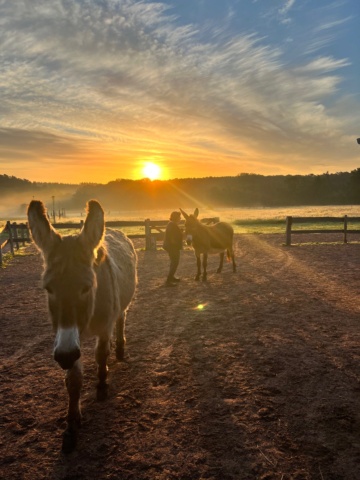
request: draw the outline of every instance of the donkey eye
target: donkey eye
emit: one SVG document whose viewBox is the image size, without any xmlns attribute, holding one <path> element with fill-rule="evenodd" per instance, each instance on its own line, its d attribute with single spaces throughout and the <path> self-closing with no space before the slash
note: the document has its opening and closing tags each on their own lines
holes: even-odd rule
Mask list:
<svg viewBox="0 0 360 480">
<path fill-rule="evenodd" d="M 91 286 L 86 286 L 81 289 L 81 294 L 84 295 L 88 294 L 90 292 L 91 288 Z"/>
<path fill-rule="evenodd" d="M 44 287 L 48 294 L 50 295 L 54 293 L 52 288 L 51 287 L 47 285 L 47 286 Z"/>
</svg>

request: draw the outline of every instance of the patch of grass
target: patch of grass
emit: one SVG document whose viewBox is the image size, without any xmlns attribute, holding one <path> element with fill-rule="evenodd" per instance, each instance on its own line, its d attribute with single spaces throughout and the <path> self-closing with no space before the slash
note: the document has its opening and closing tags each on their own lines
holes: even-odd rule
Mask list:
<svg viewBox="0 0 360 480">
<path fill-rule="evenodd" d="M 265 234 L 280 233 L 286 233 L 286 220 L 283 218 L 273 218 L 271 219 L 239 219 L 234 221 L 233 224 L 235 233 L 261 233 Z M 292 229 L 293 230 L 313 230 L 315 229 L 320 230 L 337 229 L 341 230 L 343 227 L 343 222 L 332 223 L 334 222 L 315 222 L 307 223 L 294 223 Z M 348 230 L 360 229 L 360 222 L 348 222 Z"/>
<path fill-rule="evenodd" d="M 342 239 L 338 241 L 326 241 L 308 242 L 310 241 L 304 242 L 292 242 L 290 248 L 293 247 L 297 247 L 316 246 L 323 246 L 321 245 L 328 246 L 344 246 L 348 245 L 344 243 Z M 360 241 L 354 241 L 348 240 L 348 244 L 360 244 Z M 288 247 L 284 242 L 283 245 L 284 246 Z"/>
<path fill-rule="evenodd" d="M 13 259 L 13 255 L 10 253 L 12 252 L 2 253 L 2 265 L 1 263 L 0 268 L 7 268 L 7 267 L 12 259 Z"/>
<path fill-rule="evenodd" d="M 233 224 L 235 233 L 246 233 L 259 234 L 264 233 L 268 234 L 277 233 L 285 233 L 286 224 L 284 219 L 278 219 L 240 219 L 234 221 Z"/>
<path fill-rule="evenodd" d="M 14 256 L 10 251 L 2 254 L 2 264 L 0 268 L 4 268 L 8 267 L 11 262 L 14 258 L 14 257 L 23 256 L 23 257 L 36 255 L 36 252 L 30 251 L 28 249 L 29 244 L 28 243 L 24 246 L 20 246 L 19 250 L 14 249 Z"/>
</svg>

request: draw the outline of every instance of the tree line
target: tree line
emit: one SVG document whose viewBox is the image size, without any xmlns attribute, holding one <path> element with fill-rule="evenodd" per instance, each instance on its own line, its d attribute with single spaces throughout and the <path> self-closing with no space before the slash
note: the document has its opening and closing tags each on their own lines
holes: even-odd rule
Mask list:
<svg viewBox="0 0 360 480">
<path fill-rule="evenodd" d="M 124 210 L 154 209 L 203 206 L 208 208 L 215 207 L 273 207 L 307 205 L 333 205 L 360 204 L 360 168 L 350 172 L 328 173 L 317 175 L 282 175 L 266 176 L 257 174 L 245 173 L 232 177 L 215 177 L 176 179 L 164 181 L 147 179 L 137 180 L 118 179 L 105 184 L 85 183 L 78 185 L 39 183 L 0 174 L 0 200 L 8 193 L 22 193 L 28 195 L 29 201 L 33 198 L 45 199 L 44 196 L 58 195 L 57 199 L 61 198 L 61 206 L 68 209 L 82 209 L 89 199 L 96 198 L 102 203 L 105 209 Z"/>
<path fill-rule="evenodd" d="M 90 198 L 96 198 L 108 208 L 124 209 L 161 208 L 185 206 L 190 207 L 201 205 L 208 207 L 271 207 L 306 205 L 333 205 L 360 204 L 360 168 L 353 171 L 331 174 L 327 173 L 319 175 L 286 175 L 266 176 L 255 174 L 243 174 L 233 177 L 216 177 L 177 179 L 165 181 L 151 181 L 146 179 L 137 181 L 127 180 L 115 180 L 105 185 L 83 184 L 79 186 L 72 198 L 72 205 L 79 208 Z"/>
</svg>

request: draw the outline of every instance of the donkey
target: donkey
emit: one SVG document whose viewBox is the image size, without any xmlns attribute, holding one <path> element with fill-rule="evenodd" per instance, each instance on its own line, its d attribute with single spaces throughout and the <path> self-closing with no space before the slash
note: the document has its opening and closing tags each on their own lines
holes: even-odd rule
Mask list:
<svg viewBox="0 0 360 480">
<path fill-rule="evenodd" d="M 232 260 L 233 272 L 236 272 L 236 267 L 233 246 L 233 229 L 231 225 L 225 222 L 219 222 L 210 226 L 203 225 L 198 219 L 199 211 L 197 207 L 193 214 L 189 215 L 181 209 L 180 210 L 185 219 L 185 233 L 187 236 L 187 245 L 193 245 L 197 262 L 197 273 L 194 280 L 199 280 L 201 275 L 201 259 L 200 255 L 203 254 L 203 260 L 202 264 L 203 268 L 202 280 L 206 282 L 207 276 L 207 260 L 208 254 L 220 253 L 220 263 L 216 273 L 222 272 L 225 251 L 227 251 L 227 258 Z"/>
<path fill-rule="evenodd" d="M 107 396 L 107 359 L 110 353 L 110 342 L 115 325 L 116 335 L 116 356 L 118 360 L 123 360 L 125 339 L 124 331 L 126 311 L 133 297 L 137 281 L 136 272 L 137 257 L 132 242 L 121 232 L 108 229 L 104 240 L 105 225 L 103 208 L 96 200 L 90 200 L 87 205 L 87 216 L 80 234 L 72 236 L 61 236 L 49 223 L 44 205 L 41 201 L 32 200 L 28 208 L 28 220 L 32 237 L 44 260 L 43 286 L 47 293 L 49 314 L 55 331 L 54 360 L 66 371 L 65 382 L 69 397 L 67 427 L 63 435 L 62 449 L 67 454 L 75 448 L 81 421 L 80 400 L 80 393 L 82 385 L 81 340 L 87 333 L 97 337 L 95 356 L 98 368 L 97 400 L 104 400 Z"/>
</svg>

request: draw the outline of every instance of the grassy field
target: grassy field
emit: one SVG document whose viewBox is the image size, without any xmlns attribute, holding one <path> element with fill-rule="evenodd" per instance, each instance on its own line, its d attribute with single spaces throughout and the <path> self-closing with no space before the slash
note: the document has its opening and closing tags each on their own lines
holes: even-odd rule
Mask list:
<svg viewBox="0 0 360 480">
<path fill-rule="evenodd" d="M 218 217 L 223 221 L 227 221 L 233 225 L 235 233 L 285 233 L 286 223 L 286 216 L 291 215 L 295 217 L 314 217 L 329 216 L 340 217 L 346 215 L 353 217 L 360 217 L 360 205 L 349 205 L 347 206 L 317 206 L 295 207 L 267 208 L 233 208 L 229 209 L 223 208 L 215 210 L 213 209 L 202 209 L 200 213 L 200 218 L 207 217 Z M 169 216 L 169 210 L 156 210 L 151 211 L 142 211 L 106 212 L 106 219 L 114 221 L 117 220 L 144 220 L 147 218 L 154 220 L 166 220 Z M 310 229 L 319 228 L 323 229 L 334 228 L 341 228 L 341 224 L 327 223 L 318 224 L 312 223 L 306 223 L 302 224 L 296 224 L 296 229 Z M 84 216 L 74 212 L 69 212 L 67 218 L 61 219 L 61 222 L 68 222 L 79 223 L 81 219 L 84 220 Z M 143 227 L 125 227 L 121 229 L 127 234 L 139 234 L 144 233 Z M 5 226 L 7 220 L 22 222 L 26 222 L 26 217 L 8 219 L 4 218 L 0 218 L 0 233 Z M 349 228 L 360 228 L 360 224 L 349 223 Z M 76 230 L 70 231 L 62 230 L 63 235 L 76 232 Z"/>
</svg>

